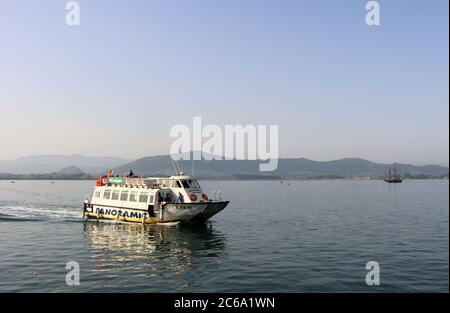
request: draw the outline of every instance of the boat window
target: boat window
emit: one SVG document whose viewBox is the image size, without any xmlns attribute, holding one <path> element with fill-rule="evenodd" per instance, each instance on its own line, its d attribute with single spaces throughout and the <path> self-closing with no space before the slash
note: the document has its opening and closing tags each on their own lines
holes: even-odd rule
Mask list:
<svg viewBox="0 0 450 313">
<path fill-rule="evenodd" d="M 129 201 L 132 202 L 137 202 L 137 191 L 131 191 L 130 194 Z"/>
<path fill-rule="evenodd" d="M 109 190 L 105 190 L 104 192 L 103 199 L 108 199 L 108 200 L 110 199 L 111 191 Z"/>
<path fill-rule="evenodd" d="M 99 198 L 100 196 L 100 191 L 96 191 L 94 196 L 95 198 Z"/>
<path fill-rule="evenodd" d="M 121 193 L 120 200 L 123 201 L 128 201 L 128 191 L 122 191 Z"/>
<path fill-rule="evenodd" d="M 139 202 L 143 203 L 147 203 L 149 194 L 147 193 L 141 193 L 139 197 Z"/>
<path fill-rule="evenodd" d="M 200 186 L 196 180 L 189 180 L 189 184 L 190 184 L 192 188 L 199 189 L 200 189 Z"/>
<path fill-rule="evenodd" d="M 190 189 L 189 183 L 185 180 L 184 181 L 183 179 L 182 184 L 185 189 Z"/>
<path fill-rule="evenodd" d="M 119 200 L 119 195 L 120 191 L 118 190 L 114 190 L 112 193 L 111 201 L 112 200 Z"/>
<path fill-rule="evenodd" d="M 174 187 L 178 188 L 182 188 L 181 183 L 178 181 L 176 181 L 176 186 Z"/>
</svg>

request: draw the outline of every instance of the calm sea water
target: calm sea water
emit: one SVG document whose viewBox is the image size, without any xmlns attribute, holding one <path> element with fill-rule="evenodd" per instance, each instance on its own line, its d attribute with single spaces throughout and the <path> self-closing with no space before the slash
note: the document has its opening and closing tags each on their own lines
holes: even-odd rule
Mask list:
<svg viewBox="0 0 450 313">
<path fill-rule="evenodd" d="M 18 181 L 14 184 L 8 181 L 0 181 L 0 292 L 282 292 L 449 292 L 449 181 L 406 181 L 402 184 L 390 185 L 380 181 L 312 181 L 290 182 L 290 186 L 276 182 L 201 182 L 205 191 L 221 190 L 224 198 L 231 200 L 231 204 L 204 227 L 156 226 L 85 222 L 80 219 L 82 202 L 91 193 L 93 183 L 85 181 Z M 380 263 L 380 286 L 367 286 L 365 282 L 366 271 L 365 266 L 369 260 Z M 80 286 L 66 286 L 66 264 L 71 260 L 80 264 Z"/>
</svg>

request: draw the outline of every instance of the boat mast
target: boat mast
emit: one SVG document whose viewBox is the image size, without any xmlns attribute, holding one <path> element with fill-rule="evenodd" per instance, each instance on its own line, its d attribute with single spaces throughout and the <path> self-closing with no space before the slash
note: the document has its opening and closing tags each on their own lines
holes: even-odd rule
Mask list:
<svg viewBox="0 0 450 313">
<path fill-rule="evenodd" d="M 182 152 L 181 151 L 181 147 L 178 151 L 179 155 L 180 153 L 180 158 L 177 160 L 175 160 L 171 157 L 172 164 L 174 168 L 176 174 L 174 175 L 182 175 L 184 174 L 182 170 L 182 168 L 180 162 L 183 158 Z"/>
</svg>

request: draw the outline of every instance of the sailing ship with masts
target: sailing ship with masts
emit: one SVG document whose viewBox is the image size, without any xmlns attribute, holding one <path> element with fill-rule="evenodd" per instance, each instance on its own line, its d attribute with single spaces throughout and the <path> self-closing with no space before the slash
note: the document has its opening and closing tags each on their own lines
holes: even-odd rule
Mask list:
<svg viewBox="0 0 450 313">
<path fill-rule="evenodd" d="M 388 177 L 387 177 L 383 180 L 388 183 L 402 183 L 403 179 L 400 175 L 397 174 L 396 164 L 393 164 L 389 166 L 389 170 Z"/>
</svg>

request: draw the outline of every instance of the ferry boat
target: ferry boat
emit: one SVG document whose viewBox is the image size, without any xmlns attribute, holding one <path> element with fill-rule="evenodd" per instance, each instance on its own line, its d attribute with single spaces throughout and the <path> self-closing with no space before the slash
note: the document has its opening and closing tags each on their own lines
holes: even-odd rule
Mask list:
<svg viewBox="0 0 450 313">
<path fill-rule="evenodd" d="M 114 220 L 125 222 L 148 224 L 181 222 L 186 223 L 203 223 L 224 209 L 230 202 L 219 199 L 210 199 L 202 190 L 198 182 L 193 176 L 185 175 L 181 172 L 174 176 L 166 177 L 150 177 L 146 178 L 131 176 L 114 177 L 110 175 L 101 176 L 97 181 L 91 200 L 87 199 L 84 204 L 82 216 L 87 219 L 106 220 Z"/>
</svg>

